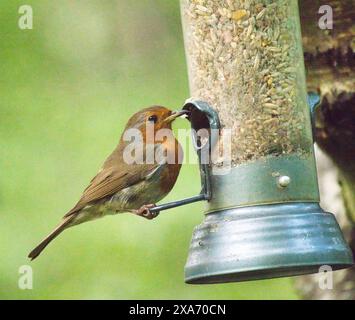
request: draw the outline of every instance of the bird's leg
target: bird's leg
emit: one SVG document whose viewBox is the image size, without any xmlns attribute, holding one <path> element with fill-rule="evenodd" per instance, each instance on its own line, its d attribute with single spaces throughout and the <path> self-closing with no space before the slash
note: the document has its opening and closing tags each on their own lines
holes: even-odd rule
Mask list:
<svg viewBox="0 0 355 320">
<path fill-rule="evenodd" d="M 143 206 L 137 210 L 133 211 L 136 212 L 134 213 L 145 218 L 149 220 L 150 220 L 158 216 L 159 215 L 159 211 L 153 211 L 149 210 L 157 206 L 156 205 L 156 204 L 148 204 Z"/>
</svg>

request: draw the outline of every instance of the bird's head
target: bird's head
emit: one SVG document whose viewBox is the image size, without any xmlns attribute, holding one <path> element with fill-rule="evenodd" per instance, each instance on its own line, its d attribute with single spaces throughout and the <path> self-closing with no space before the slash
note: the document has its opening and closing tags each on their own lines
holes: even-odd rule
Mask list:
<svg viewBox="0 0 355 320">
<path fill-rule="evenodd" d="M 162 129 L 167 129 L 171 130 L 171 126 L 173 121 L 177 118 L 187 113 L 188 112 L 184 110 L 176 111 L 169 110 L 168 108 L 161 106 L 151 106 L 140 111 L 134 114 L 129 120 L 126 126 L 125 130 L 134 128 L 140 130 L 143 136 L 146 137 L 147 131 L 151 130 L 154 134 L 158 131 Z"/>
</svg>

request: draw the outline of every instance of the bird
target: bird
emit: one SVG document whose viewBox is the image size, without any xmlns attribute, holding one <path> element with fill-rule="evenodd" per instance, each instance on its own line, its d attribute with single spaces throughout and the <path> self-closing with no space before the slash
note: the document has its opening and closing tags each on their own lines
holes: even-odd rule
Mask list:
<svg viewBox="0 0 355 320">
<path fill-rule="evenodd" d="M 67 228 L 98 218 L 108 215 L 127 212 L 149 219 L 155 218 L 158 213 L 151 212 L 150 209 L 170 192 L 175 184 L 180 171 L 183 157 L 183 151 L 181 146 L 172 131 L 172 122 L 177 118 L 189 112 L 184 110 L 173 111 L 163 106 L 155 105 L 141 110 L 133 115 L 128 121 L 118 144 L 114 150 L 108 157 L 97 174 L 91 181 L 74 207 L 64 215 L 60 224 L 29 253 L 28 257 L 32 260 L 39 256 L 49 243 Z M 133 134 L 138 135 L 137 141 L 131 141 L 126 137 Z M 139 149 L 142 153 L 137 157 L 140 161 L 132 161 L 130 156 L 139 154 Z"/>
</svg>

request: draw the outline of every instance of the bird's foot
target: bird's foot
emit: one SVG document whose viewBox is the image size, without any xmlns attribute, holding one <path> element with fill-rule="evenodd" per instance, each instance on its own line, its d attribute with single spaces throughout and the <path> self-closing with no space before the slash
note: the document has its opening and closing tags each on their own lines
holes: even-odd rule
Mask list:
<svg viewBox="0 0 355 320">
<path fill-rule="evenodd" d="M 146 204 L 148 205 L 143 205 L 142 207 L 135 211 L 136 214 L 145 218 L 149 220 L 150 220 L 158 216 L 159 214 L 159 212 L 152 212 L 150 209 L 156 206 L 155 204 Z"/>
</svg>

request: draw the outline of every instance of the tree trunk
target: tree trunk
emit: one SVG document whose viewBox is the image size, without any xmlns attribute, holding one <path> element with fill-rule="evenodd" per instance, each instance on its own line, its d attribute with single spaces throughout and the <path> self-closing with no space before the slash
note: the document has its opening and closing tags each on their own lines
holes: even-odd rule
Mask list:
<svg viewBox="0 0 355 320">
<path fill-rule="evenodd" d="M 353 23 L 355 12 L 352 0 L 342 0 L 310 1 L 302 0 L 300 4 L 304 53 L 307 72 L 307 83 L 309 90 L 318 91 L 321 96 L 321 104 L 316 113 L 316 142 L 323 151 L 317 151 L 317 157 L 320 189 L 323 209 L 334 212 L 353 251 L 355 251 L 355 114 L 355 27 Z M 321 290 L 318 284 L 318 275 L 300 277 L 296 282 L 297 287 L 303 297 L 310 299 L 355 299 L 355 268 L 334 272 L 333 290 Z M 319 28 L 318 23 L 320 16 L 317 11 L 321 5 L 329 5 L 333 10 L 333 30 L 323 30 Z"/>
</svg>

